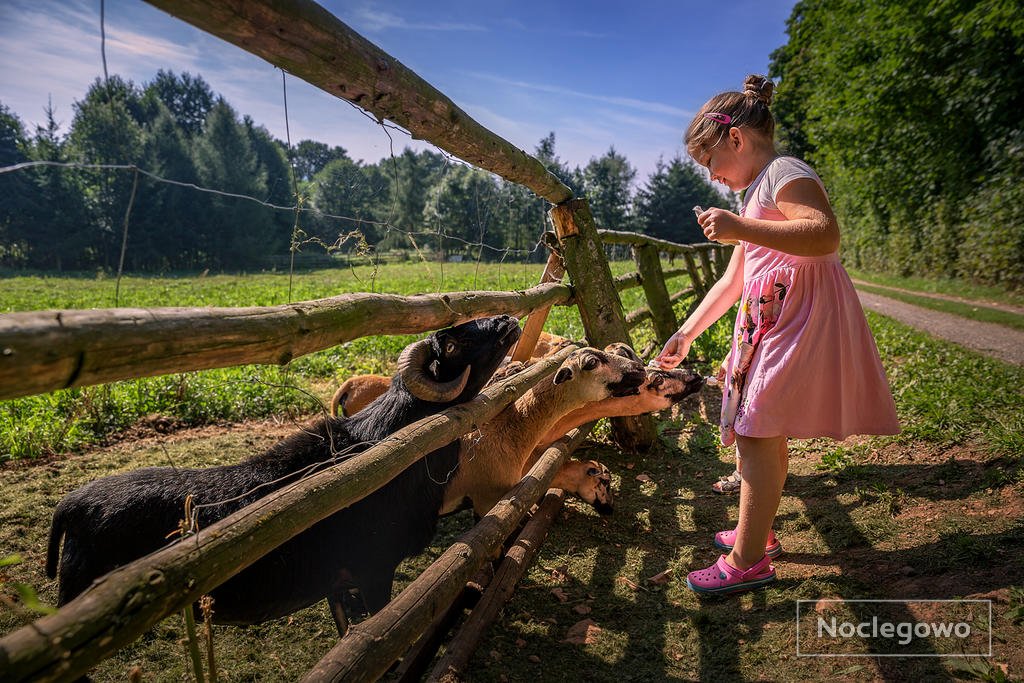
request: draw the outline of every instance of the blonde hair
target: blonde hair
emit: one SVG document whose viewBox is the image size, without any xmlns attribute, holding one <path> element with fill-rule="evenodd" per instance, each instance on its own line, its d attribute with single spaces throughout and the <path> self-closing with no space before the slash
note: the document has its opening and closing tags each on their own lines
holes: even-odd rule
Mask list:
<svg viewBox="0 0 1024 683">
<path fill-rule="evenodd" d="M 774 83 L 763 75 L 750 75 L 745 78 L 743 92 L 730 91 L 719 94 L 712 98 L 702 107 L 688 127 L 684 139 L 689 155 L 696 160 L 720 142 L 727 135 L 730 128 L 741 126 L 765 136 L 770 142 L 774 139 L 775 120 L 769 109 L 774 91 Z"/>
</svg>

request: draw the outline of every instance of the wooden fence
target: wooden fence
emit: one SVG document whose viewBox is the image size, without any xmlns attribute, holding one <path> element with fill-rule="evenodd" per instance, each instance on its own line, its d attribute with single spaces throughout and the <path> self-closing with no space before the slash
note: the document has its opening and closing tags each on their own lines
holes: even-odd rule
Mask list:
<svg viewBox="0 0 1024 683">
<path fill-rule="evenodd" d="M 253 363 L 285 363 L 295 357 L 386 329 L 395 334 L 419 333 L 489 314 L 530 315 L 515 356 L 529 356 L 551 305 L 577 305 L 589 344 L 596 346 L 629 339 L 629 330 L 650 318 L 660 342 L 676 329 L 673 304 L 702 295 L 725 262 L 726 252 L 718 245 L 680 245 L 635 234 L 596 229 L 590 210 L 536 160 L 479 125 L 424 81 L 309 0 L 148 0 L 154 4 L 386 119 L 470 162 L 526 186 L 553 204 L 550 214 L 555 230 L 551 259 L 539 285 L 523 292 L 469 292 L 405 297 L 359 293 L 274 307 L 117 309 L 0 314 L 0 399 L 135 377 Z M 552 372 L 568 354 L 568 349 L 490 388 L 472 401 L 412 424 L 361 454 L 280 489 L 193 536 L 118 569 L 57 612 L 0 638 L 0 681 L 72 680 L 301 531 L 372 493 L 424 455 L 482 424 Z M 402 656 L 404 676 L 416 677 L 432 656 L 444 625 L 460 614 L 468 583 L 484 584 L 479 573 L 545 491 L 563 461 L 590 430 L 584 427 L 552 446 L 519 484 L 381 612 L 354 626 L 307 676 L 309 680 L 374 680 Z M 493 591 L 480 600 L 484 607 L 434 674 L 460 671 L 477 632 L 518 578 L 517 571 L 500 569 Z M 643 447 L 653 440 L 653 422 L 646 417 L 613 421 L 614 435 L 626 448 Z M 601 243 L 632 245 L 638 271 L 613 279 Z M 547 526 L 541 522 L 530 524 L 505 560 L 523 569 L 524 544 L 534 547 Z M 624 316 L 617 292 L 642 285 L 649 305 Z M 550 491 L 538 520 L 552 520 L 562 497 Z M 663 270 L 659 254 L 681 255 L 686 267 Z M 665 282 L 686 275 L 690 286 L 669 295 Z M 559 283 L 565 271 L 573 287 Z"/>
</svg>

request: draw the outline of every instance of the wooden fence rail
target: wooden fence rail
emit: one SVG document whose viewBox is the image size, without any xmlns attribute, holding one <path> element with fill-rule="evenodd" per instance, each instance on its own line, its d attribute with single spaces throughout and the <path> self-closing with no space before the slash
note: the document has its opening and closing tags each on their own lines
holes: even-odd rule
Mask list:
<svg viewBox="0 0 1024 683">
<path fill-rule="evenodd" d="M 548 448 L 526 476 L 471 530 L 461 537 L 381 611 L 355 626 L 302 680 L 308 683 L 327 681 L 376 681 L 439 614 L 455 599 L 472 576 L 516 528 L 529 509 L 545 492 L 567 455 L 581 443 L 590 429 L 585 428 L 575 430 Z"/>
<path fill-rule="evenodd" d="M 509 403 L 552 372 L 574 349 L 567 348 L 522 372 L 488 388 L 471 401 L 405 427 L 367 451 L 274 492 L 192 536 L 111 572 L 59 611 L 0 638 L 0 681 L 70 681 L 85 673 L 93 665 L 134 640 L 166 616 L 184 608 L 279 545 L 333 513 L 369 495 L 425 455 L 490 420 Z"/>
<path fill-rule="evenodd" d="M 201 29 L 238 46 L 325 91 L 405 128 L 414 138 L 427 140 L 464 160 L 531 189 L 537 195 L 556 205 L 572 198 L 572 191 L 533 157 L 482 126 L 430 84 L 311 0 L 282 0 L 255 2 L 248 0 L 146 0 L 153 5 Z"/>
<path fill-rule="evenodd" d="M 508 314 L 520 317 L 537 308 L 573 301 L 569 286 L 548 282 L 520 292 L 457 292 L 435 295 L 405 296 L 360 293 L 278 306 L 238 308 L 126 308 L 15 313 L 0 315 L 0 400 L 65 388 L 161 374 L 257 363 L 285 364 L 292 358 L 368 335 L 421 333 L 487 315 Z"/>
</svg>

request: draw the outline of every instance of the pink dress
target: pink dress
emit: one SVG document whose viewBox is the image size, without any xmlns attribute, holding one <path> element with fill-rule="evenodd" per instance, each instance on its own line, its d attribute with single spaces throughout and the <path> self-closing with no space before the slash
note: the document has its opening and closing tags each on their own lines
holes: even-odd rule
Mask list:
<svg viewBox="0 0 1024 683">
<path fill-rule="evenodd" d="M 855 290 L 836 253 L 811 257 L 796 256 L 744 241 L 744 283 L 728 366 L 722 414 L 722 444 L 729 445 L 734 441 L 734 433 L 751 437 L 774 437 L 809 438 L 825 436 L 840 440 L 854 434 L 894 434 L 900 432 L 895 406 L 876 347 Z M 807 164 L 792 157 L 777 157 L 762 171 L 747 191 L 741 216 L 767 220 L 785 220 L 776 203 L 777 194 L 787 183 L 798 178 L 812 178 L 821 185 L 821 180 Z"/>
</svg>

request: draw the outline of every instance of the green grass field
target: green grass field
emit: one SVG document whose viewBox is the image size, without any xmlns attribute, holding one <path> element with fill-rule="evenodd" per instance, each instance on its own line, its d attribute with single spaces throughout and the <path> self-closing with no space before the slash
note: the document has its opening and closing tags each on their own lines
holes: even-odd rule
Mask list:
<svg viewBox="0 0 1024 683">
<path fill-rule="evenodd" d="M 737 498 L 712 495 L 709 484 L 732 470 L 733 452 L 718 446 L 714 424 L 720 399 L 709 390 L 658 417 L 660 441 L 648 455 L 623 453 L 611 445 L 602 426 L 582 454 L 603 461 L 614 471 L 617 513 L 606 519 L 571 501 L 518 590 L 473 657 L 471 681 L 825 680 L 1013 680 L 1024 673 L 1024 565 L 1018 560 L 1024 549 L 1024 371 L 930 337 L 878 315 L 868 314 L 904 426 L 900 436 L 792 442 L 790 474 L 776 526 L 787 552 L 776 562 L 781 580 L 767 589 L 732 598 L 702 601 L 685 588 L 685 573 L 713 562 L 712 534 L 735 523 Z M 151 464 L 203 466 L 236 461 L 288 434 L 350 373 L 387 370 L 408 338 L 376 336 L 298 359 L 283 368 L 239 368 L 140 380 L 0 403 L 0 437 L 9 461 L 0 465 L 0 557 L 17 552 L 23 562 L 0 569 L 0 579 L 36 588 L 43 603 L 54 601 L 55 585 L 42 574 L 50 512 L 63 494 L 99 476 Z M 795 656 L 796 600 L 950 598 L 967 596 L 993 600 L 993 656 L 982 658 L 812 658 Z M 315 663 L 337 640 L 324 603 L 284 619 L 249 628 L 215 627 L 215 642 L 222 681 L 294 680 Z M 443 278 L 434 264 L 389 266 L 372 279 L 359 271 L 318 271 L 295 276 L 292 300 L 370 289 L 395 293 L 529 287 L 539 279 L 541 267 L 447 264 Z M 287 274 L 130 279 L 121 284 L 121 305 L 270 305 L 287 300 Z M 96 681 L 124 680 L 137 667 L 145 681 L 189 680 L 181 617 L 174 615 L 92 672 Z M 0 309 L 17 310 L 111 305 L 112 280 L 15 278 L 5 280 Z M 473 522 L 465 512 L 445 520 L 431 549 L 401 566 L 398 584 L 408 583 Z M 0 634 L 9 632 L 31 617 L 6 584 L 7 606 L 0 606 Z M 729 323 L 722 322 L 693 351 L 710 363 L 724 353 Z M 580 338 L 582 330 L 573 309 L 556 308 L 546 329 Z M 594 624 L 587 642 L 571 642 L 569 628 L 588 618 Z M 150 428 L 152 415 L 163 415 L 175 423 L 168 434 Z M 626 310 L 641 306 L 639 289 L 624 296 Z M 633 342 L 641 348 L 651 333 L 642 329 Z M 649 580 L 667 570 L 667 581 Z"/>
</svg>

